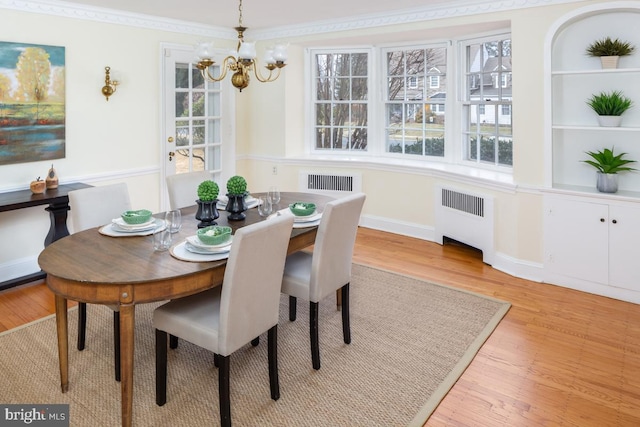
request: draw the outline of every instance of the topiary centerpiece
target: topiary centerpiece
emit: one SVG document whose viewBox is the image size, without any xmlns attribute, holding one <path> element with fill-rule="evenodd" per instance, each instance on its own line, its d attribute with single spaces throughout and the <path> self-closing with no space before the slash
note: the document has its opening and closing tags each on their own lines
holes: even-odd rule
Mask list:
<svg viewBox="0 0 640 427">
<path fill-rule="evenodd" d="M 247 217 L 244 213 L 247 209 L 245 198 L 248 193 L 247 190 L 247 181 L 241 176 L 231 176 L 227 182 L 227 193 L 228 201 L 225 209 L 229 212 L 228 219 L 234 221 L 239 220 L 243 220 Z"/>
<path fill-rule="evenodd" d="M 216 225 L 215 219 L 219 218 L 219 213 L 216 206 L 218 201 L 219 187 L 213 180 L 207 180 L 200 183 L 197 190 L 198 199 L 196 201 L 198 208 L 195 218 L 201 221 L 200 222 L 197 228 L 204 228 L 212 225 Z"/>
</svg>

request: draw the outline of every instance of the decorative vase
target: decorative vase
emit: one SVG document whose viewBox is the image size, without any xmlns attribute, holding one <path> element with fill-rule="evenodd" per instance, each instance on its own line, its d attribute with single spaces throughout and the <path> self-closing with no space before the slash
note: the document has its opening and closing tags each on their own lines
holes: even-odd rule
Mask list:
<svg viewBox="0 0 640 427">
<path fill-rule="evenodd" d="M 597 172 L 597 183 L 596 187 L 599 192 L 608 193 L 616 193 L 618 189 L 618 174 L 606 174 L 601 172 Z"/>
<path fill-rule="evenodd" d="M 245 197 L 247 193 L 246 192 L 241 194 L 227 194 L 228 200 L 226 207 L 226 211 L 230 212 L 227 219 L 234 221 L 244 220 L 247 216 L 243 212 L 247 210 L 247 206 L 245 201 Z"/>
<path fill-rule="evenodd" d="M 616 69 L 618 65 L 619 56 L 600 56 L 601 64 L 602 69 Z"/>
<path fill-rule="evenodd" d="M 605 127 L 617 127 L 621 126 L 622 116 L 611 116 L 601 115 L 599 116 L 598 117 L 598 122 L 600 126 Z"/>
<path fill-rule="evenodd" d="M 198 208 L 195 218 L 201 221 L 200 222 L 197 227 L 202 228 L 213 225 L 217 225 L 218 224 L 214 221 L 219 217 L 219 213 L 217 209 L 218 198 L 210 201 L 203 201 L 198 199 L 196 201 Z"/>
</svg>

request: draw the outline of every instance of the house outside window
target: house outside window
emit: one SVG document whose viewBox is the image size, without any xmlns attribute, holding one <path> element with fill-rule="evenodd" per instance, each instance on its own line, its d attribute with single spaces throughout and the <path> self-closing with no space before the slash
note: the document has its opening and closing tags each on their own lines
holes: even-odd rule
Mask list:
<svg viewBox="0 0 640 427">
<path fill-rule="evenodd" d="M 461 44 L 461 50 L 464 54 L 465 73 L 464 98 L 462 104 L 464 121 L 462 132 L 464 148 L 463 153 L 463 160 L 479 164 L 511 167 L 513 142 L 511 105 L 512 103 L 511 68 L 511 39 L 507 36 L 468 41 Z"/>
<path fill-rule="evenodd" d="M 314 151 L 357 151 L 362 152 L 368 150 L 369 78 L 369 55 L 367 51 L 355 51 L 334 52 L 325 52 L 315 51 L 312 58 L 313 66 L 313 80 L 314 128 Z"/>
<path fill-rule="evenodd" d="M 444 157 L 445 123 L 444 105 L 446 101 L 446 85 L 447 49 L 445 45 L 440 44 L 401 49 L 397 48 L 382 49 L 384 84 L 384 110 L 385 120 L 384 139 L 386 152 L 414 155 Z M 408 86 L 409 77 L 418 81 L 417 87 Z M 438 91 L 432 88 L 433 76 L 438 82 Z"/>
</svg>

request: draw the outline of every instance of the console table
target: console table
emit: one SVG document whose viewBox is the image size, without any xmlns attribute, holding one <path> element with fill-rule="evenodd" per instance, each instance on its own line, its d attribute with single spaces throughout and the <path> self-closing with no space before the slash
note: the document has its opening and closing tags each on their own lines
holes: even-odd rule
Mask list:
<svg viewBox="0 0 640 427">
<path fill-rule="evenodd" d="M 90 187 L 90 185 L 82 183 L 73 183 L 71 184 L 59 185 L 57 189 L 50 189 L 41 194 L 34 194 L 29 190 L 23 190 L 0 193 L 0 212 L 10 211 L 42 205 L 49 205 L 44 210 L 49 211 L 51 224 L 49 231 L 44 241 L 45 247 L 57 240 L 70 234 L 66 224 L 67 216 L 67 212 L 70 208 L 68 194 L 70 191 Z M 0 282 L 0 290 L 6 289 L 23 284 L 42 279 L 46 277 L 46 273 L 41 271 Z"/>
</svg>

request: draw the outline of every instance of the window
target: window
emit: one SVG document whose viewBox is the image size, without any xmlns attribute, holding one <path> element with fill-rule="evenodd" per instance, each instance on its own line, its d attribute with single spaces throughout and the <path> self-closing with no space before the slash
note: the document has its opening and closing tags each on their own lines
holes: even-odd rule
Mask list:
<svg viewBox="0 0 640 427">
<path fill-rule="evenodd" d="M 368 144 L 368 129 L 369 63 L 369 56 L 367 52 L 354 51 L 341 53 L 317 51 L 312 55 L 314 79 L 313 90 L 314 115 L 315 121 L 314 127 L 315 151 L 366 151 Z"/>
<path fill-rule="evenodd" d="M 444 157 L 444 129 L 445 123 L 444 106 L 446 99 L 446 75 L 439 70 L 446 69 L 446 47 L 441 45 L 406 49 L 386 49 L 383 53 L 383 65 L 385 80 L 385 152 L 415 155 Z M 415 78 L 417 82 L 416 88 L 406 83 Z M 434 82 L 437 82 L 438 91 L 434 90 Z"/>
<path fill-rule="evenodd" d="M 511 75 L 511 39 L 495 37 L 489 39 L 471 41 L 461 44 L 465 69 L 465 80 L 464 99 L 462 104 L 464 120 L 462 132 L 464 145 L 464 160 L 480 164 L 512 167 L 512 145 L 513 147 L 511 106 L 512 98 Z"/>
<path fill-rule="evenodd" d="M 512 166 L 512 91 L 511 40 L 507 32 L 473 39 L 362 49 L 313 49 L 309 51 L 310 85 L 313 108 L 309 131 L 312 153 L 362 153 L 387 157 L 401 157 L 419 160 L 445 162 L 503 170 Z"/>
</svg>

